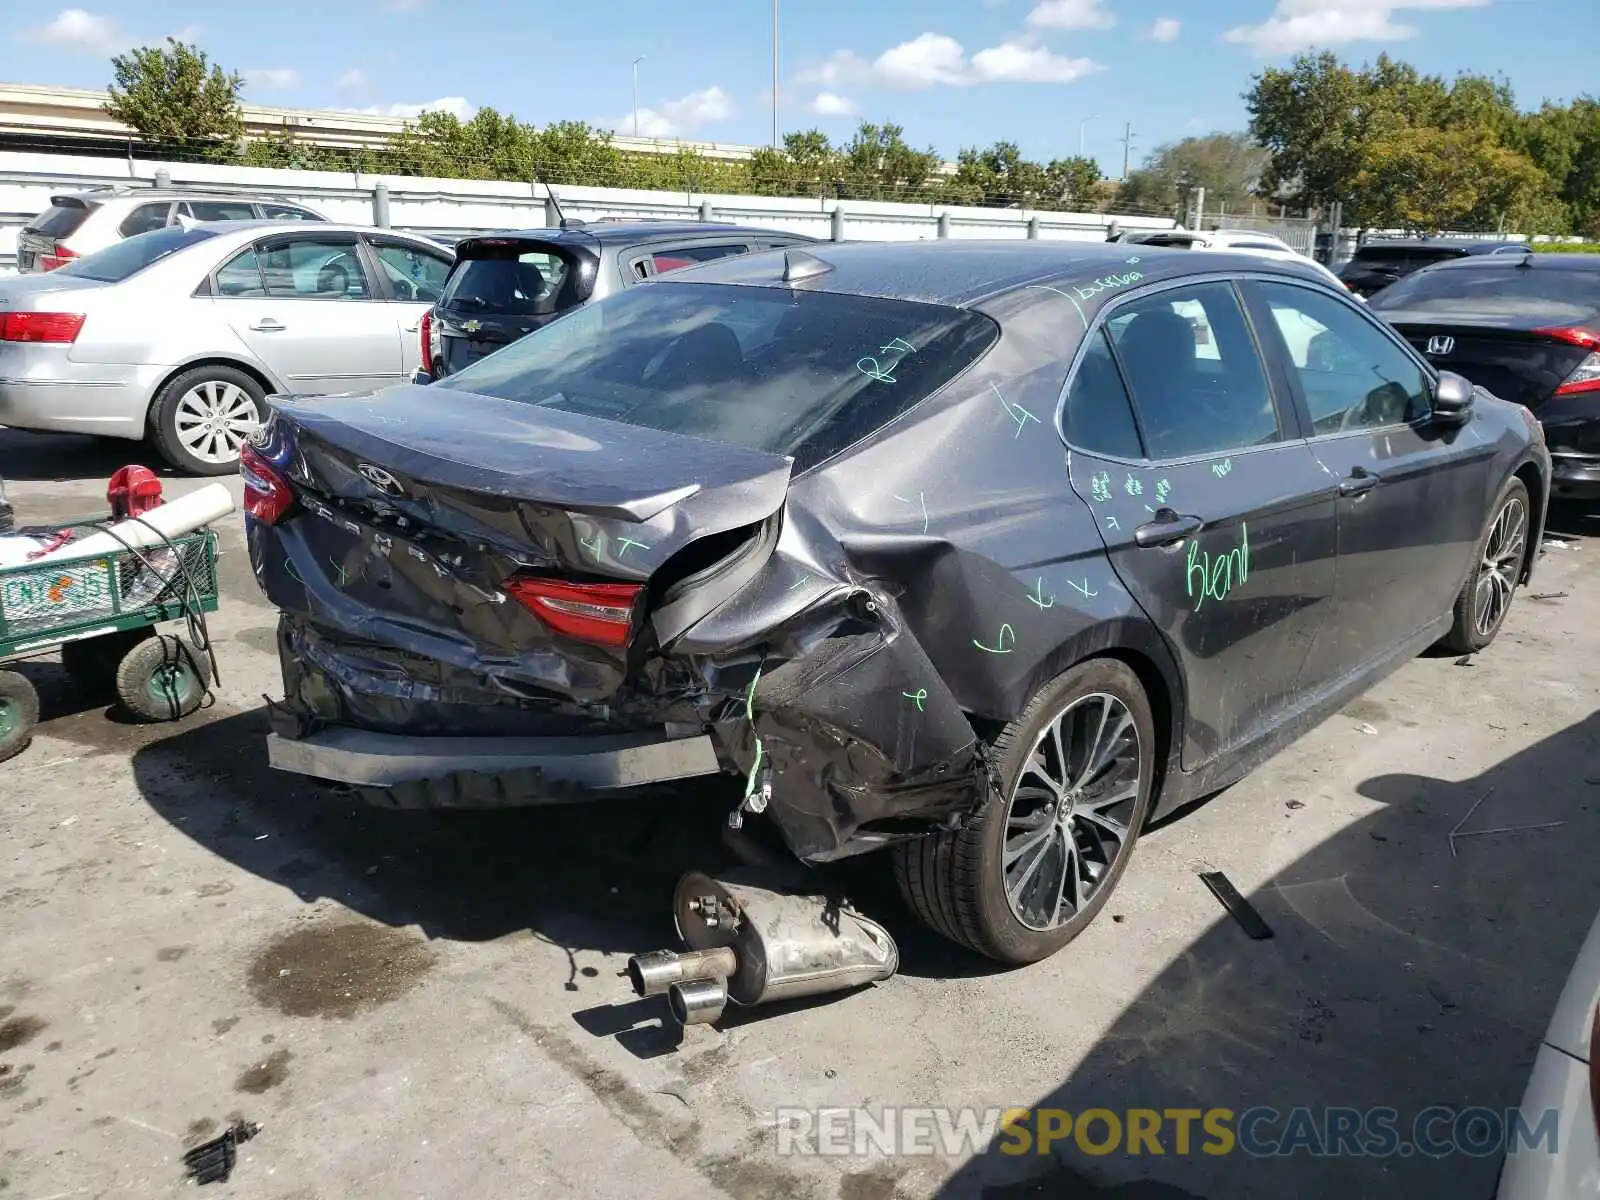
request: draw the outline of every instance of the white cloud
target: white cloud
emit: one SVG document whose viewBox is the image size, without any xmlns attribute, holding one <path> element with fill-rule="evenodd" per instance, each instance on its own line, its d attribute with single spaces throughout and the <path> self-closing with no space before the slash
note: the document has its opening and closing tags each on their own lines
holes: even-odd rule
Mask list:
<svg viewBox="0 0 1600 1200">
<path fill-rule="evenodd" d="M 980 51 L 971 56 L 972 82 L 1070 83 L 1103 69 L 1101 65 L 1088 58 L 1071 58 L 1052 52 L 1043 46 L 1017 42 L 1006 42 L 998 46 Z"/>
<path fill-rule="evenodd" d="M 300 81 L 300 73 L 294 68 L 258 68 L 244 70 L 242 74 L 247 84 L 253 87 L 282 90 L 297 87 Z"/>
<path fill-rule="evenodd" d="M 1113 14 L 1104 8 L 1102 0 L 1041 0 L 1030 12 L 1027 18 L 1028 23 L 1038 27 L 1067 30 L 1104 29 L 1112 27 L 1116 21 Z"/>
<path fill-rule="evenodd" d="M 1280 55 L 1303 49 L 1330 47 L 1358 41 L 1388 41 L 1408 39 L 1417 33 L 1416 27 L 1395 21 L 1395 14 L 1404 10 L 1472 8 L 1486 6 L 1492 0 L 1278 0 L 1271 16 L 1259 25 L 1234 27 L 1223 34 L 1224 41 L 1249 45 L 1261 56 Z"/>
<path fill-rule="evenodd" d="M 859 108 L 855 101 L 835 93 L 825 91 L 818 94 L 807 106 L 811 112 L 820 116 L 831 117 L 851 117 L 857 115 Z"/>
<path fill-rule="evenodd" d="M 1158 42 L 1171 42 L 1176 40 L 1181 30 L 1182 23 L 1179 19 L 1171 18 L 1160 18 L 1154 22 L 1149 31 L 1149 37 Z"/>
<path fill-rule="evenodd" d="M 358 68 L 351 68 L 338 77 L 336 87 L 343 91 L 358 91 L 366 87 L 368 83 L 368 78 L 365 72 Z"/>
<path fill-rule="evenodd" d="M 871 62 L 848 50 L 839 50 L 823 62 L 798 74 L 799 82 L 828 87 L 847 85 L 878 86 L 907 92 L 941 86 L 957 87 L 991 83 L 1069 83 L 1102 69 L 1093 59 L 1062 56 L 1027 38 L 1015 38 L 976 52 L 969 59 L 962 45 L 948 36 L 926 32 L 916 38 L 888 49 Z"/>
<path fill-rule="evenodd" d="M 685 136 L 707 123 L 726 119 L 735 113 L 731 97 L 719 87 L 713 86 L 664 103 L 658 108 L 640 107 L 637 114 L 639 136 L 654 138 L 669 138 Z M 634 128 L 634 116 L 631 112 L 628 116 L 600 122 L 604 126 L 630 135 Z"/>
<path fill-rule="evenodd" d="M 471 119 L 476 107 L 462 97 L 445 97 L 420 104 L 402 103 L 367 107 L 359 111 L 369 114 L 413 119 L 428 111 L 448 112 L 463 121 Z"/>
<path fill-rule="evenodd" d="M 134 40 L 123 31 L 115 19 L 91 13 L 81 8 L 67 8 L 46 24 L 23 31 L 23 40 L 56 47 L 72 52 L 100 56 L 111 56 L 132 47 Z"/>
</svg>

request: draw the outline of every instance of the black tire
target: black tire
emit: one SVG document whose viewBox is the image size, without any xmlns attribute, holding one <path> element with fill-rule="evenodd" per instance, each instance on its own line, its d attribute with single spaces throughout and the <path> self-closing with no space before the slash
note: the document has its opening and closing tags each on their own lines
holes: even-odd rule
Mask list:
<svg viewBox="0 0 1600 1200">
<path fill-rule="evenodd" d="M 895 874 L 903 896 L 919 917 L 937 932 L 988 957 L 1013 965 L 1035 962 L 1056 953 L 1093 921 L 1123 873 L 1152 802 L 1155 732 L 1148 698 L 1133 671 L 1117 659 L 1094 659 L 1070 669 L 1039 690 L 1019 718 L 1007 725 L 992 743 L 1000 786 L 960 830 L 938 833 L 894 847 Z M 1092 794 L 1106 788 L 1133 789 L 1131 797 L 1115 809 L 1125 834 L 1114 855 L 1107 850 L 1100 820 L 1058 818 L 1059 807 L 1018 817 L 1013 811 L 1013 796 L 1021 812 L 1023 775 L 1035 776 L 1029 759 L 1058 716 L 1093 721 L 1094 705 L 1107 715 L 1115 711 L 1105 697 L 1117 702 L 1128 716 L 1137 744 L 1129 749 L 1124 733 L 1120 750 L 1108 764 L 1117 770 L 1069 793 L 1068 815 L 1101 799 Z M 1092 875 L 1086 845 L 1077 832 L 1072 834 L 1077 857 L 1072 859 L 1060 828 L 1091 833 L 1108 859 L 1092 879 L 1092 890 L 1066 919 L 1045 929 L 1024 923 L 1008 899 L 1005 860 L 1007 832 L 1014 823 L 1039 818 L 1040 825 L 1017 836 L 1018 842 L 1041 836 L 1040 861 L 1053 854 L 1066 863 L 1059 875 L 1064 888 L 1068 867 Z M 1025 855 L 1016 861 L 1027 872 L 1048 869 L 1039 861 L 1028 867 Z M 1128 785 L 1125 773 L 1137 763 L 1136 782 Z M 1044 827 L 1066 821 L 1053 835 Z"/>
<path fill-rule="evenodd" d="M 216 402 L 242 412 L 246 406 L 254 409 L 254 420 L 259 421 L 265 416 L 264 391 L 257 379 L 237 368 L 220 364 L 205 364 L 180 373 L 163 386 L 152 404 L 149 417 L 151 442 L 164 459 L 178 470 L 197 475 L 224 475 L 238 473 L 237 445 L 229 457 L 213 460 L 196 453 L 186 446 L 180 431 L 180 423 L 192 415 L 185 407 L 187 396 L 203 388 L 199 402 L 205 402 L 207 392 L 227 399 Z M 229 427 L 216 430 L 229 442 L 236 429 Z M 231 388 L 243 394 L 241 398 Z"/>
<path fill-rule="evenodd" d="M 62 666 L 83 691 L 95 696 L 108 695 L 115 689 L 118 670 L 125 655 L 140 643 L 154 636 L 154 630 L 147 626 L 138 629 L 114 632 L 64 643 L 60 650 Z"/>
<path fill-rule="evenodd" d="M 116 673 L 116 689 L 119 700 L 128 711 L 141 719 L 154 722 L 176 720 L 197 710 L 206 700 L 210 678 L 208 662 L 183 638 L 173 635 L 159 635 L 139 643 L 123 657 Z"/>
<path fill-rule="evenodd" d="M 1480 651 L 1493 642 L 1505 620 L 1526 559 L 1528 535 L 1532 528 L 1531 508 L 1528 490 L 1520 479 L 1513 477 L 1502 490 L 1493 507 L 1475 547 L 1472 569 L 1454 604 L 1452 627 L 1442 643 L 1451 653 L 1464 654 Z M 1521 531 L 1504 544 L 1496 545 L 1503 517 L 1514 523 L 1520 512 Z M 1491 593 L 1498 599 L 1494 611 L 1485 617 L 1483 607 Z M 1493 564 L 1485 565 L 1492 555 Z"/>
<path fill-rule="evenodd" d="M 28 746 L 39 719 L 39 700 L 33 685 L 25 676 L 12 671 L 0 670 L 0 763 L 21 754 Z"/>
</svg>

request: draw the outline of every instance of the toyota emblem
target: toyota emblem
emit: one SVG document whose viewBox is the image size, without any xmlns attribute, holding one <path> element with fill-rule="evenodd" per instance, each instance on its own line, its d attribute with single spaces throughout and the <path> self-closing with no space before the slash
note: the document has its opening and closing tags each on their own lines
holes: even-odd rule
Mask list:
<svg viewBox="0 0 1600 1200">
<path fill-rule="evenodd" d="M 362 462 L 357 468 L 362 477 L 374 486 L 388 494 L 398 496 L 403 494 L 403 489 L 398 479 L 391 473 L 383 468 Z"/>
<path fill-rule="evenodd" d="M 1452 336 L 1434 336 L 1429 339 L 1426 352 L 1430 355 L 1448 355 L 1454 350 L 1455 340 Z"/>
</svg>

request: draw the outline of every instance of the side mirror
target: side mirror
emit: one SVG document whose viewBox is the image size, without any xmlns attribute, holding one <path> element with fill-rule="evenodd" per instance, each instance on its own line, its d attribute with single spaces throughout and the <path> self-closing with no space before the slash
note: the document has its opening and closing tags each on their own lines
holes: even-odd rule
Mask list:
<svg viewBox="0 0 1600 1200">
<path fill-rule="evenodd" d="M 1431 412 L 1436 420 L 1453 423 L 1465 422 L 1473 406 L 1475 391 L 1474 386 L 1465 378 L 1453 372 L 1441 371 L 1432 397 Z"/>
</svg>

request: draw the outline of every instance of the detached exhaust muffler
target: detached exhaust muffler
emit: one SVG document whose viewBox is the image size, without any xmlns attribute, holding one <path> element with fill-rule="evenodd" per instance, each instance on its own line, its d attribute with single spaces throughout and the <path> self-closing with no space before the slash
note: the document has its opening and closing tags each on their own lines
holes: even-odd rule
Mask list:
<svg viewBox="0 0 1600 1200">
<path fill-rule="evenodd" d="M 659 951 L 630 958 L 627 971 L 638 996 L 666 993 L 673 1018 L 682 1025 L 714 1022 L 722 1015 L 728 998 L 743 1007 L 843 990 L 889 979 L 898 969 L 898 950 L 888 932 L 877 923 L 822 896 L 778 893 L 735 878 L 719 880 L 700 872 L 690 872 L 681 878 L 674 898 L 675 924 L 688 952 Z"/>
</svg>

